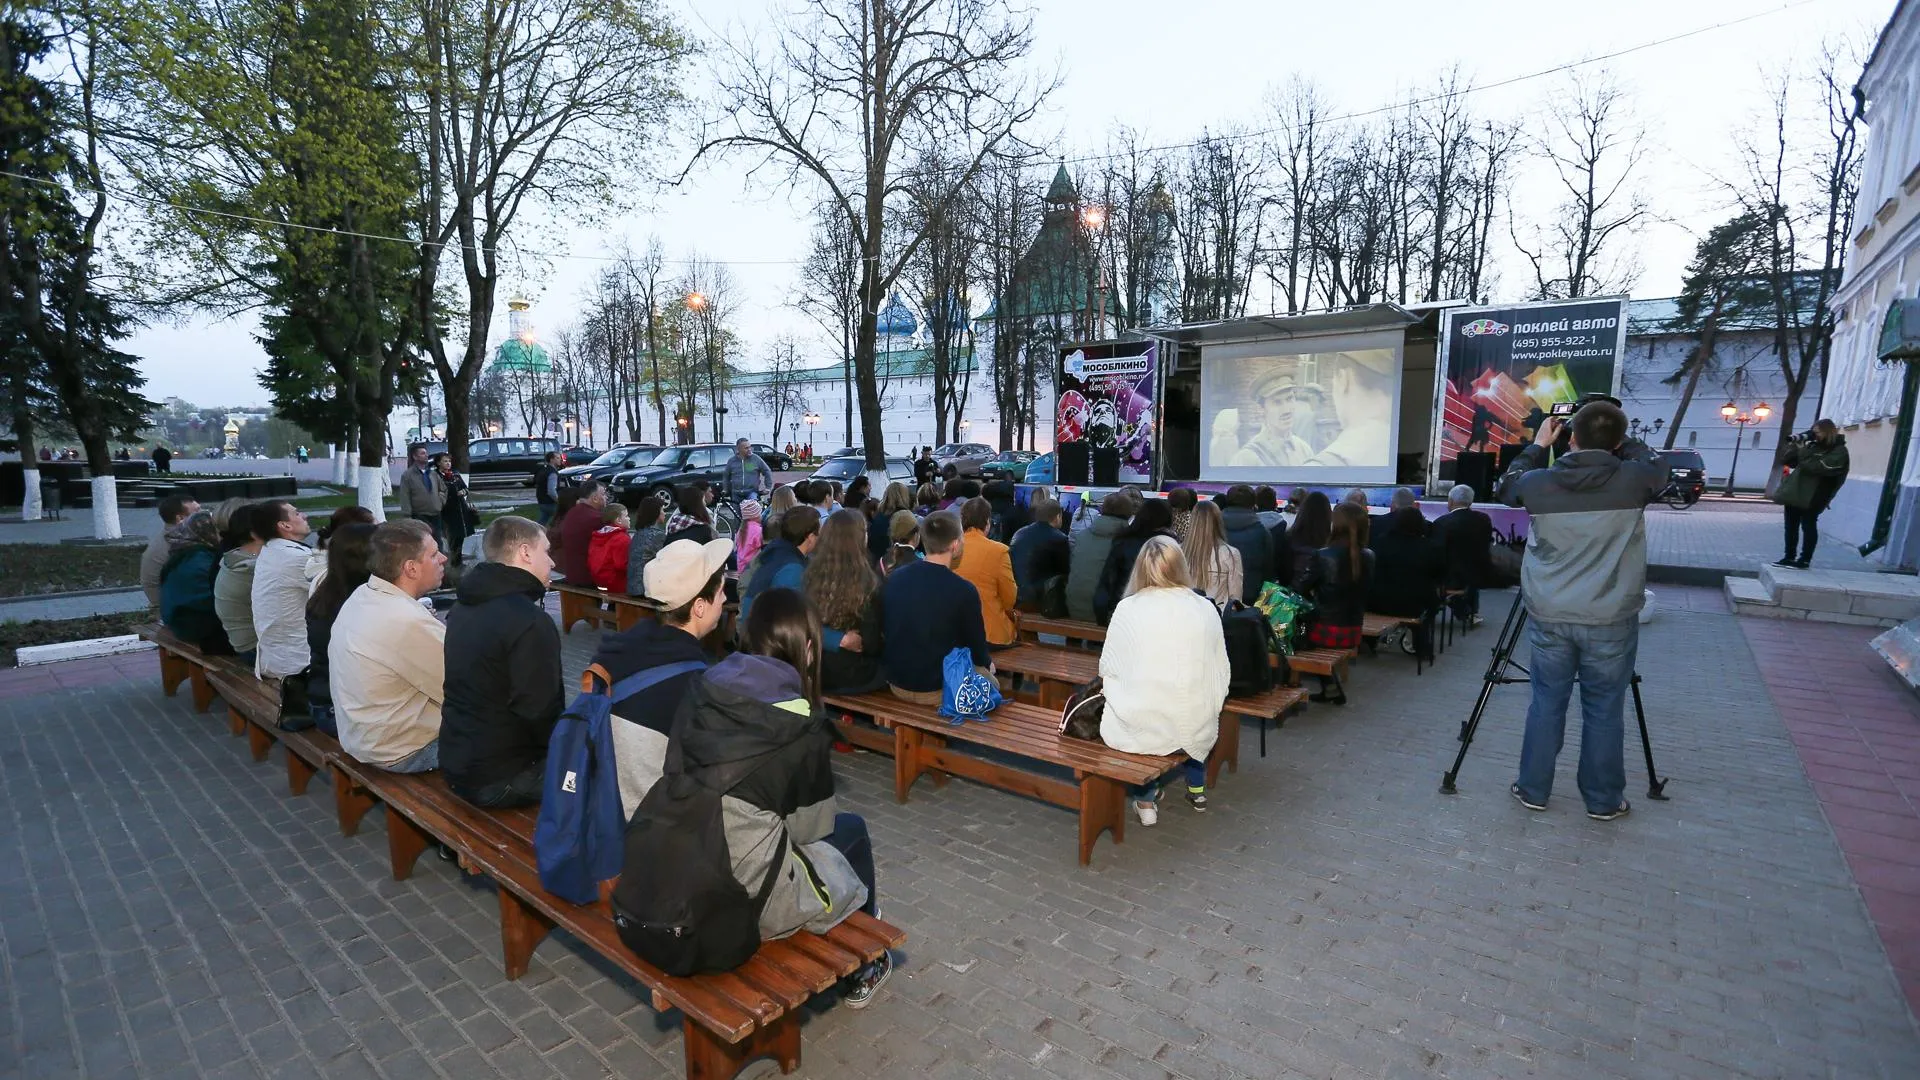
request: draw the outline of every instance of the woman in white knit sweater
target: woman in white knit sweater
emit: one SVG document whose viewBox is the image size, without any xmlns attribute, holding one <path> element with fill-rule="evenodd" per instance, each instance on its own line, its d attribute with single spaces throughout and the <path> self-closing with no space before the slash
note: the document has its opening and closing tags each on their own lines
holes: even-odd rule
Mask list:
<svg viewBox="0 0 1920 1080">
<path fill-rule="evenodd" d="M 1207 597 L 1193 591 L 1185 556 L 1174 538 L 1162 536 L 1149 539 L 1137 558 L 1126 594 L 1114 611 L 1099 666 L 1106 700 L 1100 735 L 1107 745 L 1126 752 L 1161 755 L 1184 751 L 1190 757 L 1184 768 L 1188 802 L 1197 812 L 1206 810 L 1205 762 L 1218 736 L 1218 722 L 1230 679 L 1219 613 Z M 1144 826 L 1157 822 L 1158 783 L 1131 790 L 1132 807 Z"/>
</svg>

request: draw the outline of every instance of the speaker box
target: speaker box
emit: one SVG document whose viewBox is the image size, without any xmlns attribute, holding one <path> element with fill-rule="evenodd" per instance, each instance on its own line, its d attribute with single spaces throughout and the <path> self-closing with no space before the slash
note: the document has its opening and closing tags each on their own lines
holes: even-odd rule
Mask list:
<svg viewBox="0 0 1920 1080">
<path fill-rule="evenodd" d="M 1117 486 L 1119 482 L 1118 474 L 1120 466 L 1121 455 L 1118 447 L 1103 447 L 1094 449 L 1092 456 L 1092 485 L 1097 486 Z"/>
<path fill-rule="evenodd" d="M 1468 485 L 1474 489 L 1477 501 L 1491 501 L 1494 477 L 1493 468 L 1495 459 L 1493 454 L 1485 452 L 1461 452 L 1455 462 L 1455 483 Z M 1435 493 L 1430 493 L 1430 497 L 1444 497 L 1447 493 L 1443 490 Z"/>
<path fill-rule="evenodd" d="M 1060 442 L 1056 448 L 1056 478 L 1058 485 L 1087 486 L 1090 482 L 1088 445 L 1083 441 Z"/>
</svg>

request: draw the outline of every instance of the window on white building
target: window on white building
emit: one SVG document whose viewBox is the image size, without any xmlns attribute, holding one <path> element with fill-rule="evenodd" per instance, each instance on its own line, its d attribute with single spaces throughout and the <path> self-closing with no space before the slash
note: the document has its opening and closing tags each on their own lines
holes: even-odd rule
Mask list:
<svg viewBox="0 0 1920 1080">
<path fill-rule="evenodd" d="M 1688 443 L 1689 447 L 1693 447 L 1697 446 L 1698 436 L 1698 430 L 1688 432 Z"/>
<path fill-rule="evenodd" d="M 1752 446 L 1757 447 L 1760 445 L 1761 441 L 1762 432 L 1758 430 L 1752 431 Z"/>
</svg>

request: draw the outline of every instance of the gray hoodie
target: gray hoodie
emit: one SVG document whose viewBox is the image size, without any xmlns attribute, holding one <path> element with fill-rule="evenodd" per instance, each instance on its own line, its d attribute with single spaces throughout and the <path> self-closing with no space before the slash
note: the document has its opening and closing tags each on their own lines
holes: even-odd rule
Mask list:
<svg viewBox="0 0 1920 1080">
<path fill-rule="evenodd" d="M 1530 616 L 1544 622 L 1602 625 L 1633 619 L 1643 607 L 1646 572 L 1645 506 L 1665 487 L 1669 473 L 1657 454 L 1638 440 L 1628 440 L 1618 453 L 1586 449 L 1565 454 L 1546 468 L 1546 449 L 1531 444 L 1517 457 L 1499 481 L 1499 496 L 1508 504 L 1526 509 L 1530 516 L 1528 547 L 1522 570 L 1522 587 Z"/>
<path fill-rule="evenodd" d="M 1101 575 L 1116 536 L 1126 528 L 1127 519 L 1102 515 L 1097 517 L 1084 529 L 1073 534 L 1066 598 L 1069 618 L 1084 622 L 1097 622 L 1094 599 Z"/>
</svg>

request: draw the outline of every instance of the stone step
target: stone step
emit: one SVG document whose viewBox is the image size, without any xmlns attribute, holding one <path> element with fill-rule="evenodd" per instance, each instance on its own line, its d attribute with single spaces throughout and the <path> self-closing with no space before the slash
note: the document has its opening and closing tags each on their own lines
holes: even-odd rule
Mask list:
<svg viewBox="0 0 1920 1080">
<path fill-rule="evenodd" d="M 1759 583 L 1780 607 L 1827 615 L 1856 617 L 1852 619 L 1832 619 L 1823 621 L 1848 621 L 1864 620 L 1863 624 L 1891 626 L 1920 616 L 1920 576 L 1820 569 L 1799 570 L 1768 565 L 1761 569 Z"/>
<path fill-rule="evenodd" d="M 1728 576 L 1724 582 L 1724 591 L 1727 598 L 1737 611 L 1741 611 L 1743 605 L 1758 607 L 1773 608 L 1779 606 L 1758 579 L 1746 577 Z"/>
</svg>

